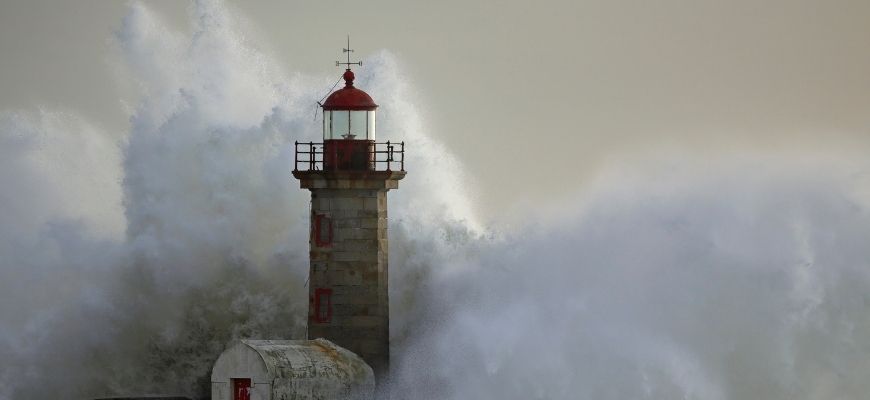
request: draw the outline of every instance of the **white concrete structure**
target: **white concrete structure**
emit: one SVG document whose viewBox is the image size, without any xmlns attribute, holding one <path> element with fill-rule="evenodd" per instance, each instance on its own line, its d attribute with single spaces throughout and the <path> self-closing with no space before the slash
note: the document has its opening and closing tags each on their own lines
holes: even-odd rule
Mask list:
<svg viewBox="0 0 870 400">
<path fill-rule="evenodd" d="M 337 399 L 360 400 L 373 398 L 375 385 L 373 371 L 359 356 L 324 339 L 310 340 L 239 340 L 223 352 L 214 365 L 211 379 L 213 400 L 292 400 Z"/>
</svg>

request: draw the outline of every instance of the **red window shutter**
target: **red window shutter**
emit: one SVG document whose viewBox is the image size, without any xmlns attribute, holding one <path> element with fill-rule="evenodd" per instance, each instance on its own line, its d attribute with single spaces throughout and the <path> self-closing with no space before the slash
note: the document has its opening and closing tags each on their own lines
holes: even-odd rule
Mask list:
<svg viewBox="0 0 870 400">
<path fill-rule="evenodd" d="M 326 288 L 316 288 L 314 295 L 314 320 L 319 323 L 327 323 L 331 321 L 332 313 L 332 306 L 331 301 L 332 289 Z"/>
<path fill-rule="evenodd" d="M 333 235 L 333 228 L 332 219 L 327 214 L 315 214 L 312 226 L 312 233 L 315 246 L 320 247 L 328 247 L 332 245 Z"/>
</svg>

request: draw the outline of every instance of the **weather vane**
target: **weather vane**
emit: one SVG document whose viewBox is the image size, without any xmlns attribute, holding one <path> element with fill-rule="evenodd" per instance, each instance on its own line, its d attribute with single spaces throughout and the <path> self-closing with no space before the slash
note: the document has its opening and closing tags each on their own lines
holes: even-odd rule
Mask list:
<svg viewBox="0 0 870 400">
<path fill-rule="evenodd" d="M 350 61 L 350 53 L 355 51 L 354 50 L 350 48 L 350 44 L 349 35 L 347 37 L 347 48 L 343 48 L 343 53 L 347 53 L 347 61 L 343 63 L 339 61 L 336 61 L 336 66 L 345 65 L 346 65 L 349 70 L 350 66 L 351 65 L 357 65 L 361 66 L 362 62 L 361 61 L 353 62 Z"/>
</svg>

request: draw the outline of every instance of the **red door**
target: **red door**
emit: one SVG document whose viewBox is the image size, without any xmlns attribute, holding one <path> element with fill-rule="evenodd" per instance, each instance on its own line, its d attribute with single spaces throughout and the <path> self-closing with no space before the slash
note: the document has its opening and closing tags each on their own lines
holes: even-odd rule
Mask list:
<svg viewBox="0 0 870 400">
<path fill-rule="evenodd" d="M 250 395 L 251 379 L 244 378 L 238 379 L 232 379 L 233 393 L 233 400 L 250 400 Z"/>
</svg>

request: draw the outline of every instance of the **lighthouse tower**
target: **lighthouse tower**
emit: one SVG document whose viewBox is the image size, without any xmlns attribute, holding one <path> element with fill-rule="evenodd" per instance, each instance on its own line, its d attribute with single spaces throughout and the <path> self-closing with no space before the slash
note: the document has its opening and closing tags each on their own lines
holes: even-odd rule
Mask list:
<svg viewBox="0 0 870 400">
<path fill-rule="evenodd" d="M 377 105 L 367 93 L 355 87 L 351 65 L 362 65 L 361 62 L 350 62 L 350 46 L 343 51 L 348 54 L 347 62 L 335 64 L 348 66 L 343 75 L 345 86 L 331 93 L 322 105 L 323 115 L 323 143 L 296 143 L 295 167 L 292 175 L 299 180 L 301 187 L 311 191 L 308 339 L 325 338 L 361 356 L 374 369 L 378 390 L 384 390 L 389 373 L 389 332 L 387 191 L 398 188 L 398 181 L 404 177 L 404 143 L 377 142 L 375 121 Z"/>
</svg>

